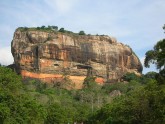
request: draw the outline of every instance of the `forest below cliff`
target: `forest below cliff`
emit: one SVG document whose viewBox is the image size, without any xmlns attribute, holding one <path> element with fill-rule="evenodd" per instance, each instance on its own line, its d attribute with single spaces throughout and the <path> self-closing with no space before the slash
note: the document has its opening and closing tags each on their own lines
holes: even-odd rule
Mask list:
<svg viewBox="0 0 165 124">
<path fill-rule="evenodd" d="M 159 69 L 159 73 L 153 72 L 149 72 L 146 74 L 141 76 L 137 76 L 133 73 L 128 73 L 122 77 L 123 81 L 114 83 L 106 83 L 102 86 L 97 84 L 95 81 L 95 77 L 87 77 L 84 81 L 83 88 L 79 90 L 66 90 L 64 87 L 70 85 L 69 75 L 64 75 L 64 81 L 54 84 L 49 84 L 32 79 L 22 79 L 20 75 L 18 75 L 10 69 L 4 66 L 0 66 L 0 123 L 5 124 L 69 124 L 75 123 L 94 124 L 146 124 L 144 123 L 153 124 L 164 124 L 165 122 L 165 54 L 165 38 L 155 45 L 153 50 L 146 51 L 146 56 L 144 65 L 147 67 L 152 63 L 156 65 L 157 69 Z"/>
<path fill-rule="evenodd" d="M 72 123 L 77 122 L 78 123 L 82 122 L 92 124 L 105 124 L 103 123 L 111 124 L 109 123 L 116 124 L 118 123 L 123 124 L 148 123 L 153 124 L 157 123 L 162 124 L 165 122 L 164 118 L 165 114 L 165 84 L 158 81 L 155 77 L 158 74 L 154 72 L 150 72 L 138 78 L 135 74 L 126 74 L 123 78 L 126 83 L 120 82 L 112 84 L 108 84 L 101 86 L 94 82 L 94 78 L 91 77 L 86 79 L 84 82 L 84 88 L 80 90 L 68 90 L 64 89 L 59 85 L 49 85 L 45 83 L 40 82 L 36 80 L 27 80 L 22 82 L 22 78 L 10 69 L 5 67 L 0 67 L 0 123 L 5 124 L 11 123 L 16 124 L 16 123 L 39 124 L 43 123 L 48 124 L 59 124 Z"/>
</svg>

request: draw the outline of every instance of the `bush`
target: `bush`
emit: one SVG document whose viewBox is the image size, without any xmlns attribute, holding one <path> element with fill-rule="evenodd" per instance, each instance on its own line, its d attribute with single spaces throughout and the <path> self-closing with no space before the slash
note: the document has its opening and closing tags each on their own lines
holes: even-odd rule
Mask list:
<svg viewBox="0 0 165 124">
<path fill-rule="evenodd" d="M 41 26 L 41 29 L 44 29 L 45 27 L 46 26 Z"/>
<path fill-rule="evenodd" d="M 65 33 L 65 32 L 64 28 L 60 28 L 59 31 L 60 32 Z"/>
<path fill-rule="evenodd" d="M 129 73 L 125 74 L 122 78 L 124 81 L 128 81 L 128 82 L 132 80 L 140 81 L 139 80 L 140 78 L 134 73 Z"/>
<path fill-rule="evenodd" d="M 85 35 L 85 32 L 84 31 L 80 31 L 79 34 L 80 35 Z"/>
<path fill-rule="evenodd" d="M 58 26 L 51 26 L 53 30 L 57 30 L 56 31 L 58 30 Z"/>
<path fill-rule="evenodd" d="M 128 85 L 121 82 L 117 82 L 119 83 L 108 84 L 104 85 L 103 88 L 107 93 L 109 93 L 115 90 L 118 90 L 122 92 L 122 93 L 126 93 L 128 88 Z"/>
<path fill-rule="evenodd" d="M 83 86 L 85 88 L 92 88 L 96 85 L 98 84 L 95 82 L 95 77 L 87 77 L 84 79 Z"/>
</svg>

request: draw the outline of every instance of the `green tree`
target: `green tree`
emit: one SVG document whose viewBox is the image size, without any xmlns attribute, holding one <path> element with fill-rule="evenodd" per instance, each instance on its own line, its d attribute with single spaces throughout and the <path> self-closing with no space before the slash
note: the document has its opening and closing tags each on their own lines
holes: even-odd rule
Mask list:
<svg viewBox="0 0 165 124">
<path fill-rule="evenodd" d="M 87 77 L 84 79 L 83 86 L 84 88 L 88 88 L 92 89 L 95 85 L 97 85 L 95 81 L 95 77 Z"/>
<path fill-rule="evenodd" d="M 121 78 L 125 81 L 131 82 L 130 81 L 132 80 L 136 80 L 137 82 L 140 78 L 134 73 L 127 73 Z"/>
<path fill-rule="evenodd" d="M 145 74 L 144 77 L 147 78 L 155 79 L 157 74 L 156 72 L 149 72 Z"/>
<path fill-rule="evenodd" d="M 65 32 L 64 28 L 60 28 L 59 31 L 60 32 L 65 33 Z"/>
<path fill-rule="evenodd" d="M 144 63 L 145 67 L 150 67 L 150 64 L 155 64 L 157 68 L 158 70 L 159 68 L 159 75 L 156 76 L 159 81 L 159 83 L 162 82 L 160 83 L 165 83 L 165 39 L 161 39 L 163 40 L 158 41 L 156 45 L 154 46 L 153 50 L 151 50 L 147 51 L 145 55 L 146 55 Z M 165 29 L 165 26 L 162 28 Z"/>
<path fill-rule="evenodd" d="M 158 42 L 157 43 L 154 47 L 154 50 L 150 50 L 146 52 L 145 63 L 144 61 L 145 67 L 150 67 L 150 65 L 151 63 L 156 65 L 157 69 L 161 70 L 160 71 L 164 69 L 165 69 L 165 58 L 164 60 L 165 56 L 165 39 L 161 40 Z"/>
<path fill-rule="evenodd" d="M 72 112 L 73 111 L 69 109 L 71 108 L 65 108 L 65 106 L 63 106 L 57 103 L 55 103 L 51 105 L 48 107 L 48 114 L 47 118 L 45 122 L 47 124 L 62 124 L 69 123 L 73 123 L 73 120 L 74 116 Z"/>
<path fill-rule="evenodd" d="M 80 31 L 79 34 L 80 35 L 85 35 L 85 32 L 84 31 Z"/>
<path fill-rule="evenodd" d="M 155 45 L 153 50 L 150 50 L 146 52 L 146 55 L 144 63 L 145 67 L 150 67 L 150 65 L 151 63 L 156 65 L 157 69 L 161 70 L 160 71 L 165 69 L 165 58 L 164 60 L 165 56 L 165 39 L 158 41 L 156 45 Z M 165 26 L 162 28 L 165 29 Z"/>
<path fill-rule="evenodd" d="M 76 121 L 80 123 L 84 122 L 88 120 L 89 116 L 91 113 L 90 106 L 88 104 L 84 103 L 76 102 L 78 103 L 74 104 L 77 111 L 76 116 Z"/>
<path fill-rule="evenodd" d="M 153 80 L 149 82 L 148 83 L 146 86 L 137 88 L 133 91 L 132 91 L 125 95 L 123 95 L 114 99 L 112 103 L 106 105 L 93 116 L 94 117 L 89 119 L 94 123 L 109 124 L 142 124 L 146 123 L 153 124 L 161 124 L 165 123 L 165 118 L 164 120 L 165 114 L 165 108 L 164 104 L 165 96 L 165 85 L 160 86 L 154 81 L 156 80 Z"/>
<path fill-rule="evenodd" d="M 56 31 L 58 30 L 58 27 L 56 26 L 49 26 L 48 24 L 48 29 L 52 29 Z"/>
<path fill-rule="evenodd" d="M 41 26 L 41 29 L 44 29 L 45 27 L 46 26 Z"/>
<path fill-rule="evenodd" d="M 63 71 L 62 80 L 59 82 L 54 82 L 54 86 L 59 88 L 60 89 L 73 89 L 74 88 L 74 84 L 70 78 L 69 75 L 69 71 L 67 69 L 63 69 Z"/>
<path fill-rule="evenodd" d="M 45 117 L 46 117 L 46 113 L 43 107 L 39 104 L 32 98 L 28 94 L 26 91 L 25 93 L 22 84 L 21 77 L 19 76 L 10 69 L 5 67 L 0 67 L 0 123 L 4 124 L 17 123 L 41 123 L 43 122 Z"/>
<path fill-rule="evenodd" d="M 37 27 L 37 30 L 40 30 L 41 28 L 42 27 Z"/>
<path fill-rule="evenodd" d="M 58 26 L 51 26 L 52 28 L 53 29 L 57 31 L 58 30 Z"/>
</svg>

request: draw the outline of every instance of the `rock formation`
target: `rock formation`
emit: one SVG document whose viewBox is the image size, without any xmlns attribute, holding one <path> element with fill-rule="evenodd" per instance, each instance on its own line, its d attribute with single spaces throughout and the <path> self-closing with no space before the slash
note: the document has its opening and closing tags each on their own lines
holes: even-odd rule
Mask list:
<svg viewBox="0 0 165 124">
<path fill-rule="evenodd" d="M 116 39 L 108 36 L 80 35 L 72 33 L 72 34 L 57 32 L 59 31 L 45 31 L 34 29 L 36 30 L 22 30 L 19 28 L 15 31 L 11 47 L 17 72 L 21 74 L 23 77 L 27 77 L 36 78 L 49 83 L 57 81 L 61 78 L 67 73 L 69 77 L 75 84 L 77 88 L 80 88 L 85 77 L 88 76 L 95 76 L 97 82 L 102 83 L 108 80 L 116 80 L 121 78 L 125 73 L 129 72 L 133 72 L 139 75 L 142 71 L 142 66 L 138 58 L 134 53 L 131 48 L 127 46 L 117 42 Z"/>
</svg>

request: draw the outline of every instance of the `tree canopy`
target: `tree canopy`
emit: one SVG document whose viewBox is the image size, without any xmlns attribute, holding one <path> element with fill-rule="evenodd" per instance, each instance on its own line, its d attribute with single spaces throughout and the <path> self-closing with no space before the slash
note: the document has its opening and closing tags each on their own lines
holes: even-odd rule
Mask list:
<svg viewBox="0 0 165 124">
<path fill-rule="evenodd" d="M 153 50 L 151 50 L 147 51 L 145 55 L 146 55 L 144 63 L 145 67 L 150 67 L 150 64 L 155 64 L 157 69 L 159 70 L 159 74 L 156 75 L 157 80 L 160 80 L 157 82 L 165 83 L 165 39 L 161 39 L 163 40 L 158 41 L 156 45 L 154 46 Z M 165 24 L 163 28 L 165 31 Z"/>
<path fill-rule="evenodd" d="M 80 31 L 79 34 L 80 35 L 85 35 L 85 32 L 84 31 Z"/>
<path fill-rule="evenodd" d="M 19 123 L 38 123 L 42 122 L 45 117 L 46 117 L 45 114 L 46 113 L 43 107 L 34 100 L 28 93 L 24 92 L 24 89 L 22 84 L 21 77 L 19 76 L 10 69 L 5 67 L 0 67 L 0 122 L 1 124 Z"/>
<path fill-rule="evenodd" d="M 153 50 L 150 50 L 146 52 L 145 62 L 144 63 L 145 67 L 150 67 L 150 65 L 151 63 L 156 65 L 157 69 L 161 70 L 160 71 L 165 69 L 165 39 L 161 40 L 155 45 Z"/>
</svg>

